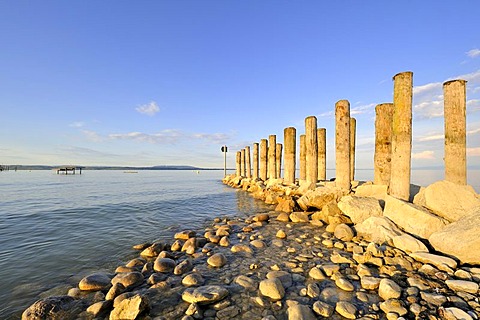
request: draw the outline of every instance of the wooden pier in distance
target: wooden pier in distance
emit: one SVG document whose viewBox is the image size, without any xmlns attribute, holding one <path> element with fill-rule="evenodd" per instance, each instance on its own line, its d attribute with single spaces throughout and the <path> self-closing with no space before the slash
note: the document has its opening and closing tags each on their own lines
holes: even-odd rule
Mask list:
<svg viewBox="0 0 480 320">
<path fill-rule="evenodd" d="M 83 167 L 67 166 L 65 167 L 61 167 L 56 170 L 57 174 L 58 174 L 62 173 L 67 174 L 70 172 L 75 175 L 77 170 L 81 176 Z"/>
</svg>

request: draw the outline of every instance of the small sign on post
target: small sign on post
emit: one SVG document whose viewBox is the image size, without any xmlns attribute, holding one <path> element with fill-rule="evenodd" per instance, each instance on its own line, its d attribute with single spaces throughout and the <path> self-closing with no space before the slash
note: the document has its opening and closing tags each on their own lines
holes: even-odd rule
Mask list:
<svg viewBox="0 0 480 320">
<path fill-rule="evenodd" d="M 226 160 L 227 146 L 225 146 L 227 145 L 223 146 L 222 145 L 221 150 L 224 154 L 224 177 L 226 177 Z"/>
</svg>

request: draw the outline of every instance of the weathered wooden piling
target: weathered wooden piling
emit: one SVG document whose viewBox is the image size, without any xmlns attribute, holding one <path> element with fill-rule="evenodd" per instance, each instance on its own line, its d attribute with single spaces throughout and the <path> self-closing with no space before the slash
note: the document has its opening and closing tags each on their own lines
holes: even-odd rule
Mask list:
<svg viewBox="0 0 480 320">
<path fill-rule="evenodd" d="M 404 72 L 398 74 L 393 77 L 394 83 L 394 108 L 392 132 L 392 158 L 391 165 L 393 169 L 391 173 L 389 192 L 394 197 L 407 201 L 409 200 L 410 192 L 411 162 L 412 132 L 412 102 L 413 72 Z"/>
<path fill-rule="evenodd" d="M 241 160 L 240 164 L 241 176 L 244 177 L 246 176 L 246 172 L 245 168 L 246 170 L 245 161 L 245 149 L 241 149 Z"/>
<path fill-rule="evenodd" d="M 355 159 L 356 139 L 356 119 L 354 118 L 350 118 L 350 179 L 351 181 L 355 180 Z"/>
<path fill-rule="evenodd" d="M 245 168 L 246 172 L 246 176 L 247 178 L 251 178 L 252 177 L 251 172 L 251 159 L 250 148 L 251 147 L 247 146 L 245 148 L 245 160 L 246 166 Z"/>
<path fill-rule="evenodd" d="M 275 179 L 277 178 L 276 173 L 276 135 L 269 135 L 268 157 L 268 179 Z"/>
<path fill-rule="evenodd" d="M 281 178 L 281 173 L 282 155 L 282 151 L 283 147 L 281 143 L 277 143 L 276 146 L 276 176 L 277 178 Z"/>
<path fill-rule="evenodd" d="M 317 131 L 318 154 L 318 180 L 326 180 L 326 129 L 324 128 L 318 128 Z"/>
<path fill-rule="evenodd" d="M 295 184 L 296 157 L 296 129 L 293 127 L 289 127 L 284 129 L 284 183 L 289 184 Z"/>
<path fill-rule="evenodd" d="M 237 151 L 236 154 L 236 175 L 237 177 L 241 176 L 241 151 Z"/>
<path fill-rule="evenodd" d="M 466 80 L 453 80 L 443 83 L 444 97 L 445 138 L 444 160 L 445 162 L 445 180 L 455 183 L 463 185 L 467 183 L 466 145 Z"/>
<path fill-rule="evenodd" d="M 268 143 L 267 139 L 261 139 L 260 144 L 260 178 L 264 181 L 268 180 L 267 179 L 267 172 L 268 164 L 267 166 L 268 158 Z"/>
<path fill-rule="evenodd" d="M 300 174 L 300 180 L 306 180 L 306 146 L 305 141 L 306 137 L 305 134 L 301 134 L 303 135 L 300 135 L 300 155 L 299 159 L 300 163 L 300 171 L 299 176 Z"/>
<path fill-rule="evenodd" d="M 318 178 L 318 153 L 317 130 L 317 118 L 314 116 L 310 116 L 305 119 L 305 131 L 306 139 L 305 137 L 306 153 L 306 181 L 312 183 L 316 183 Z"/>
<path fill-rule="evenodd" d="M 349 191 L 351 185 L 350 162 L 350 105 L 348 100 L 339 100 L 335 106 L 335 115 L 336 121 L 335 132 L 336 162 L 335 174 L 336 176 L 336 186 Z"/>
<path fill-rule="evenodd" d="M 253 143 L 253 172 L 252 176 L 254 180 L 255 179 L 259 178 L 259 144 L 257 143 Z"/>
<path fill-rule="evenodd" d="M 391 173 L 391 164 L 392 148 L 391 144 L 392 138 L 392 125 L 394 108 L 393 103 L 384 103 L 376 106 L 375 131 L 375 143 L 374 166 L 374 184 L 379 185 L 389 185 Z"/>
</svg>

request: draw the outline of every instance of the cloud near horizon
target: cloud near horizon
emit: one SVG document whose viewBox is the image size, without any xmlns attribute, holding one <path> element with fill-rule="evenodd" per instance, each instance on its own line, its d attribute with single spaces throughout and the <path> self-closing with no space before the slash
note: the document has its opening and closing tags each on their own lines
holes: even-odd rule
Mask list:
<svg viewBox="0 0 480 320">
<path fill-rule="evenodd" d="M 435 159 L 434 152 L 435 151 L 428 150 L 417 153 L 412 153 L 412 159 Z"/>
<path fill-rule="evenodd" d="M 158 105 L 155 101 L 151 101 L 151 102 L 147 104 L 141 105 L 139 107 L 135 108 L 136 111 L 142 114 L 149 115 L 147 116 L 152 116 L 159 112 L 160 110 L 159 106 Z"/>
</svg>

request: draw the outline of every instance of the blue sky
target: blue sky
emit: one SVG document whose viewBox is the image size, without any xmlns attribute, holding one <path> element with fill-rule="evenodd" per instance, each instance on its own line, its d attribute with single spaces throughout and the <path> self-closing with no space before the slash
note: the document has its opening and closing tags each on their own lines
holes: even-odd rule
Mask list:
<svg viewBox="0 0 480 320">
<path fill-rule="evenodd" d="M 208 167 L 223 167 L 222 144 L 229 145 L 228 164 L 234 166 L 234 151 L 275 133 L 282 143 L 284 127 L 296 126 L 298 135 L 304 131 L 304 117 L 317 115 L 319 127 L 327 128 L 327 167 L 334 168 L 334 103 L 341 99 L 349 99 L 353 116 L 357 119 L 357 168 L 372 168 L 374 144 L 374 108 L 377 103 L 392 102 L 393 77 L 397 72 L 412 71 L 414 75 L 413 166 L 443 165 L 442 82 L 454 78 L 468 79 L 467 94 L 468 165 L 480 166 L 480 3 L 473 1 L 219 1 L 19 1 L 0 1 L 0 164 L 138 165 L 143 166 L 175 164 Z"/>
</svg>

